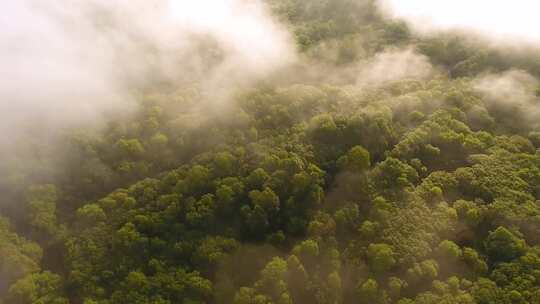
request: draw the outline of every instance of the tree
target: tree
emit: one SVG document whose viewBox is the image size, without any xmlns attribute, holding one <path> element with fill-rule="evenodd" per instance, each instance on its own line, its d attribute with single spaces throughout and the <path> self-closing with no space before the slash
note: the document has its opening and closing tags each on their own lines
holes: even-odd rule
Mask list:
<svg viewBox="0 0 540 304">
<path fill-rule="evenodd" d="M 404 188 L 412 186 L 418 180 L 419 176 L 417 172 L 414 168 L 398 159 L 390 157 L 378 164 L 377 164 L 372 174 L 375 185 L 380 192 L 391 198 L 399 198 L 401 195 Z"/>
<path fill-rule="evenodd" d="M 215 155 L 214 160 L 214 166 L 216 173 L 217 176 L 227 176 L 232 175 L 234 171 L 236 166 L 235 165 L 236 160 L 235 158 L 231 153 L 227 152 L 220 152 Z"/>
<path fill-rule="evenodd" d="M 205 227 L 209 228 L 214 223 L 215 217 L 215 210 L 216 208 L 213 194 L 206 194 L 199 200 L 195 202 L 193 200 L 187 205 L 186 219 L 189 224 L 193 226 L 202 228 Z"/>
<path fill-rule="evenodd" d="M 504 303 L 502 295 L 502 290 L 499 289 L 496 283 L 486 278 L 480 278 L 474 285 L 471 291 L 474 298 L 478 304 L 490 304 L 494 303 L 496 304 L 500 303 Z"/>
<path fill-rule="evenodd" d="M 474 274 L 479 275 L 484 275 L 488 270 L 488 266 L 485 261 L 481 258 L 477 251 L 471 248 L 464 248 L 463 251 L 463 259 L 467 265 L 471 268 Z"/>
<path fill-rule="evenodd" d="M 260 274 L 260 279 L 255 285 L 257 290 L 261 291 L 261 293 L 267 295 L 277 303 L 282 302 L 283 300 L 287 301 L 283 304 L 288 304 L 290 297 L 289 297 L 285 282 L 287 272 L 288 268 L 286 261 L 278 257 L 274 257 L 263 269 Z"/>
<path fill-rule="evenodd" d="M 252 288 L 242 287 L 237 293 L 234 298 L 234 304 L 268 304 L 272 303 L 270 299 L 267 297 L 263 295 L 257 294 L 256 290 Z"/>
<path fill-rule="evenodd" d="M 217 265 L 227 254 L 236 250 L 239 246 L 238 242 L 234 239 L 230 238 L 218 237 L 207 237 L 199 244 L 193 257 L 194 262 L 200 265 L 206 266 L 207 265 Z"/>
<path fill-rule="evenodd" d="M 5 294 L 7 289 L 11 284 L 20 279 L 40 270 L 40 262 L 43 255 L 43 249 L 36 244 L 21 237 L 12 231 L 12 227 L 7 219 L 1 216 L 0 217 L 0 277 L 2 281 L 0 285 L 0 295 Z"/>
<path fill-rule="evenodd" d="M 253 205 L 260 207 L 264 210 L 270 213 L 275 212 L 279 210 L 280 204 L 279 198 L 270 188 L 266 187 L 263 191 L 256 190 L 250 191 L 249 196 Z"/>
<path fill-rule="evenodd" d="M 370 167 L 370 155 L 367 150 L 360 146 L 355 146 L 348 151 L 347 154 L 339 159 L 338 162 L 343 169 L 347 169 L 356 172 L 362 172 L 366 170 Z"/>
<path fill-rule="evenodd" d="M 46 271 L 44 272 L 31 274 L 18 281 L 10 287 L 7 299 L 8 299 L 9 303 L 18 304 L 46 304 L 68 304 L 69 300 L 62 295 L 62 280 L 60 276 L 50 272 Z"/>
<path fill-rule="evenodd" d="M 419 286 L 418 284 L 429 282 L 438 277 L 439 273 L 439 266 L 437 262 L 433 260 L 426 260 L 419 263 L 414 263 L 412 267 L 407 270 L 408 281 L 409 285 L 415 286 Z"/>
<path fill-rule="evenodd" d="M 509 261 L 520 256 L 525 253 L 527 247 L 525 241 L 519 238 L 507 229 L 503 227 L 499 227 L 490 233 L 487 238 L 485 242 L 485 247 L 487 253 L 494 262 Z"/>
<path fill-rule="evenodd" d="M 392 298 L 395 299 L 399 299 L 400 296 L 403 290 L 407 287 L 407 283 L 403 280 L 402 280 L 397 277 L 390 277 L 388 280 L 389 293 Z"/>
<path fill-rule="evenodd" d="M 387 303 L 388 299 L 387 295 L 381 289 L 379 285 L 376 280 L 370 278 L 365 281 L 360 283 L 357 287 L 357 293 L 361 302 L 366 304 L 370 303 L 379 304 Z"/>
<path fill-rule="evenodd" d="M 262 189 L 264 185 L 270 178 L 268 174 L 265 170 L 261 168 L 257 168 L 249 174 L 249 175 L 246 179 L 246 183 L 249 188 L 254 189 Z"/>
<path fill-rule="evenodd" d="M 393 251 L 392 247 L 386 244 L 382 243 L 383 244 L 370 244 L 368 247 L 367 255 L 369 263 L 371 269 L 374 273 L 379 275 L 384 273 L 390 269 L 396 264 L 395 255 Z"/>
<path fill-rule="evenodd" d="M 41 238 L 45 238 L 47 234 L 53 237 L 58 231 L 58 226 L 56 214 L 56 205 L 58 198 L 57 188 L 53 185 L 49 184 L 47 185 L 36 185 L 29 188 L 27 192 L 27 197 L 29 212 L 28 211 L 30 224 L 33 228 L 36 234 Z"/>
<path fill-rule="evenodd" d="M 294 255 L 300 258 L 304 265 L 313 265 L 317 260 L 320 254 L 320 248 L 318 243 L 314 240 L 308 239 L 295 246 L 292 251 Z"/>
<path fill-rule="evenodd" d="M 445 261 L 448 260 L 454 261 L 458 260 L 461 256 L 462 255 L 462 251 L 458 245 L 451 241 L 447 240 L 441 242 L 438 247 L 437 250 L 438 252 Z"/>
<path fill-rule="evenodd" d="M 127 155 L 134 158 L 142 156 L 145 152 L 145 148 L 144 147 L 138 139 L 135 138 L 131 139 L 120 139 L 116 144 L 116 145 L 122 155 Z"/>
</svg>

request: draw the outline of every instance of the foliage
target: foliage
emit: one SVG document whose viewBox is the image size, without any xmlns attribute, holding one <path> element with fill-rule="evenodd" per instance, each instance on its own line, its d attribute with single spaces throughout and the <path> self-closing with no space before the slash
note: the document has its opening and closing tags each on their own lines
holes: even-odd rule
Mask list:
<svg viewBox="0 0 540 304">
<path fill-rule="evenodd" d="M 174 89 L 152 88 L 138 96 L 138 107 L 131 116 L 108 120 L 102 131 L 80 130 L 63 134 L 67 153 L 61 156 L 62 166 L 55 166 L 59 158 L 46 159 L 44 168 L 15 163 L 16 170 L 0 178 L 0 188 L 15 209 L 0 205 L 0 303 L 82 303 L 86 304 L 139 303 L 236 303 L 240 304 L 345 303 L 444 303 L 481 304 L 540 303 L 540 130 L 523 111 L 504 111 L 475 89 L 475 77 L 487 71 L 523 68 L 534 74 L 535 62 L 527 57 L 509 56 L 471 42 L 457 34 L 443 33 L 428 37 L 417 37 L 404 22 L 383 19 L 372 0 L 267 0 L 276 14 L 293 32 L 304 63 L 330 71 L 359 67 L 382 51 L 407 46 L 421 53 L 442 72 L 433 77 L 397 80 L 369 86 L 330 77 L 319 79 L 300 76 L 258 83 L 231 96 L 227 107 L 208 101 L 209 91 L 192 84 L 179 84 Z"/>
</svg>

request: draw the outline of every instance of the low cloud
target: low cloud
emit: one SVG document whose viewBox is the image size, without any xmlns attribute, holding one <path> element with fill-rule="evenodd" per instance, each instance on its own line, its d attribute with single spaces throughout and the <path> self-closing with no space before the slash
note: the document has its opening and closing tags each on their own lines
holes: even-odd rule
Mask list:
<svg viewBox="0 0 540 304">
<path fill-rule="evenodd" d="M 0 21 L 0 65 L 4 74 L 0 87 L 0 152 L 15 144 L 24 133 L 32 135 L 37 130 L 40 138 L 65 127 L 98 122 L 105 113 L 126 113 L 132 109 L 136 91 L 156 83 L 197 83 L 210 91 L 252 81 L 294 61 L 296 52 L 288 32 L 270 14 L 262 2 L 237 0 L 220 1 L 200 0 L 195 1 L 173 0 L 120 0 L 116 1 L 94 0 L 50 1 L 46 3 L 32 0 L 9 0 L 1 4 Z"/>
<path fill-rule="evenodd" d="M 516 70 L 512 70 L 498 74 L 487 74 L 477 78 L 473 82 L 475 90 L 481 94 L 487 106 L 491 111 L 498 112 L 500 117 L 505 117 L 511 127 L 518 127 L 523 124 L 532 128 L 539 126 L 540 116 L 540 98 L 535 94 L 539 84 L 537 79 L 524 71 Z"/>
<path fill-rule="evenodd" d="M 432 66 L 426 56 L 418 54 L 411 48 L 405 49 L 391 49 L 377 54 L 371 59 L 361 64 L 359 70 L 357 84 L 362 85 L 370 85 L 379 84 L 406 79 L 425 79 L 433 75 L 434 71 Z"/>
<path fill-rule="evenodd" d="M 527 0 L 503 1 L 478 0 L 474 1 L 463 0 L 443 1 L 415 0 L 404 1 L 398 0 L 381 0 L 380 4 L 386 14 L 391 17 L 406 19 L 418 32 L 429 33 L 434 31 L 459 30 L 468 33 L 475 33 L 494 41 L 503 42 L 509 40 L 540 44 L 540 39 L 540 20 L 536 14 L 540 9 L 540 2 Z"/>
</svg>

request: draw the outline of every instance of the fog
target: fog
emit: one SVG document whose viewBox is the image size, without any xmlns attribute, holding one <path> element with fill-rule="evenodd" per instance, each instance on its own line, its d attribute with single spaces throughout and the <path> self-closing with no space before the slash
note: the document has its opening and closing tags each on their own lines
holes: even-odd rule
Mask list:
<svg viewBox="0 0 540 304">
<path fill-rule="evenodd" d="M 413 25 L 418 31 L 426 33 L 435 30 L 464 30 L 477 33 L 499 41 L 511 39 L 529 42 L 540 43 L 540 20 L 537 15 L 540 8 L 539 1 L 523 0 L 510 1 L 468 0 L 436 1 L 422 0 L 384 0 L 381 2 L 391 16 L 405 19 Z"/>
<path fill-rule="evenodd" d="M 503 1 L 341 0 L 284 0 L 280 11 L 268 0 L 5 0 L 0 5 L 0 66 L 3 72 L 0 89 L 0 231 L 12 231 L 41 245 L 44 255 L 7 234 L 13 246 L 0 261 L 0 304 L 7 288 L 26 274 L 10 274 L 22 262 L 11 257 L 36 255 L 28 273 L 57 272 L 58 284 L 44 291 L 70 297 L 69 302 L 116 302 L 134 286 L 168 297 L 167 279 L 179 282 L 170 293 L 200 296 L 220 304 L 220 297 L 232 299 L 240 286 L 254 286 L 247 294 L 266 301 L 266 277 L 277 277 L 276 299 L 291 301 L 319 288 L 313 298 L 337 302 L 356 301 L 375 286 L 379 299 L 398 302 L 400 297 L 428 292 L 421 283 L 432 276 L 435 293 L 465 296 L 476 289 L 439 281 L 454 275 L 479 278 L 497 275 L 497 261 L 487 255 L 487 229 L 506 221 L 519 224 L 521 210 L 496 215 L 507 197 L 538 199 L 540 191 L 522 180 L 507 185 L 505 178 L 534 175 L 531 164 L 495 179 L 486 164 L 497 161 L 506 166 L 501 134 L 516 135 L 516 151 L 528 143 L 529 130 L 540 130 L 540 67 L 535 74 L 530 58 L 512 65 L 480 47 L 472 52 L 450 39 L 432 43 L 422 35 L 457 30 L 463 39 L 512 43 L 516 50 L 526 44 L 540 44 L 540 20 L 535 16 L 540 6 L 531 0 Z M 479 248 L 478 261 L 490 261 L 490 273 L 478 271 L 462 252 L 462 245 Z M 413 30 L 382 18 L 379 11 L 363 15 L 377 1 L 385 15 L 408 22 Z M 455 240 L 456 254 L 447 256 L 435 246 L 442 240 Z M 292 257 L 259 272 L 272 258 L 288 254 Z M 32 187 L 51 182 L 51 191 L 32 193 Z M 484 157 L 491 162 L 470 167 L 468 161 Z M 18 288 L 24 289 L 42 282 L 25 280 Z M 2 227 L 4 217 L 14 220 L 14 227 Z M 389 296 L 396 283 L 403 294 Z M 292 246 L 308 238 L 306 249 Z M 248 262 L 249 272 L 237 271 Z M 127 293 L 126 299 L 139 297 L 137 293 Z M 458 207 L 457 199 L 471 200 Z M 531 157 L 516 154 L 515 160 Z"/>
<path fill-rule="evenodd" d="M 524 71 L 516 70 L 512 70 L 498 74 L 489 74 L 483 75 L 475 79 L 473 83 L 475 90 L 482 95 L 488 107 L 493 111 L 503 113 L 507 121 L 500 123 L 506 123 L 510 126 L 515 127 L 538 127 L 540 116 L 540 99 L 535 92 L 539 84 L 539 80 Z"/>
<path fill-rule="evenodd" d="M 125 114 L 133 109 L 133 99 L 140 89 L 153 83 L 167 82 L 171 83 L 196 82 L 209 90 L 252 81 L 294 60 L 295 52 L 288 32 L 271 17 L 262 2 L 237 0 L 224 1 L 144 0 L 82 0 L 64 1 L 4 0 L 0 14 L 0 64 L 4 75 L 0 85 L 0 152 L 11 146 L 24 135 L 46 137 L 65 127 L 99 122 L 105 113 Z"/>
<path fill-rule="evenodd" d="M 361 64 L 359 68 L 357 83 L 359 85 L 373 85 L 406 79 L 425 79 L 434 74 L 434 70 L 427 57 L 417 53 L 411 48 L 393 50 L 393 49 L 378 53 L 371 59 Z"/>
<path fill-rule="evenodd" d="M 221 98 L 229 88 L 255 81 L 298 60 L 290 32 L 273 17 L 262 1 L 231 0 L 225 1 L 203 0 L 194 1 L 178 0 L 121 0 L 115 1 L 97 0 L 51 1 L 46 4 L 33 0 L 8 0 L 3 3 L 0 15 L 0 64 L 4 73 L 0 88 L 0 151 L 20 140 L 21 134 L 39 132 L 40 137 L 46 137 L 63 127 L 100 122 L 105 113 L 126 114 L 133 109 L 135 96 L 140 88 L 163 82 L 195 82 Z M 437 2 L 421 0 L 402 1 L 381 0 L 389 15 L 407 20 L 419 31 L 428 32 L 434 30 L 465 29 L 495 37 L 540 41 L 540 21 L 535 15 L 540 5 L 532 1 L 519 0 L 508 6 L 499 1 L 451 1 Z M 406 49 L 387 51 L 346 70 L 356 75 L 346 78 L 356 78 L 359 85 L 406 78 L 423 78 L 429 76 L 431 68 L 426 58 Z M 338 72 L 329 77 L 343 78 Z"/>
</svg>

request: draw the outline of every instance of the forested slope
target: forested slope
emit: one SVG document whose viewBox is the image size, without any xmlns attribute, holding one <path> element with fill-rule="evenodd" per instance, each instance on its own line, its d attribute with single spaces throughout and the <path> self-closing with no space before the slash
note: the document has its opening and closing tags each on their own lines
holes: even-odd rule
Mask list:
<svg viewBox="0 0 540 304">
<path fill-rule="evenodd" d="M 0 226 L 0 303 L 82 303 L 86 304 L 187 303 L 285 304 L 298 303 L 461 303 L 540 303 L 540 126 L 538 118 L 540 61 L 534 53 L 510 53 L 475 42 L 458 33 L 441 33 L 435 36 L 417 36 L 401 21 L 385 19 L 371 1 L 332 0 L 328 1 L 268 0 L 268 4 L 294 34 L 302 62 L 271 79 L 235 92 L 229 103 L 216 106 L 206 98 L 208 92 L 197 86 L 157 86 L 141 93 L 136 113 L 126 118 L 110 120 L 102 130 L 71 130 L 61 139 L 66 151 L 46 156 L 39 164 L 11 163 L 1 181 L 8 204 L 2 204 Z M 413 71 L 396 66 L 396 56 L 414 61 Z M 377 63 L 386 58 L 391 61 L 381 69 Z"/>
</svg>

